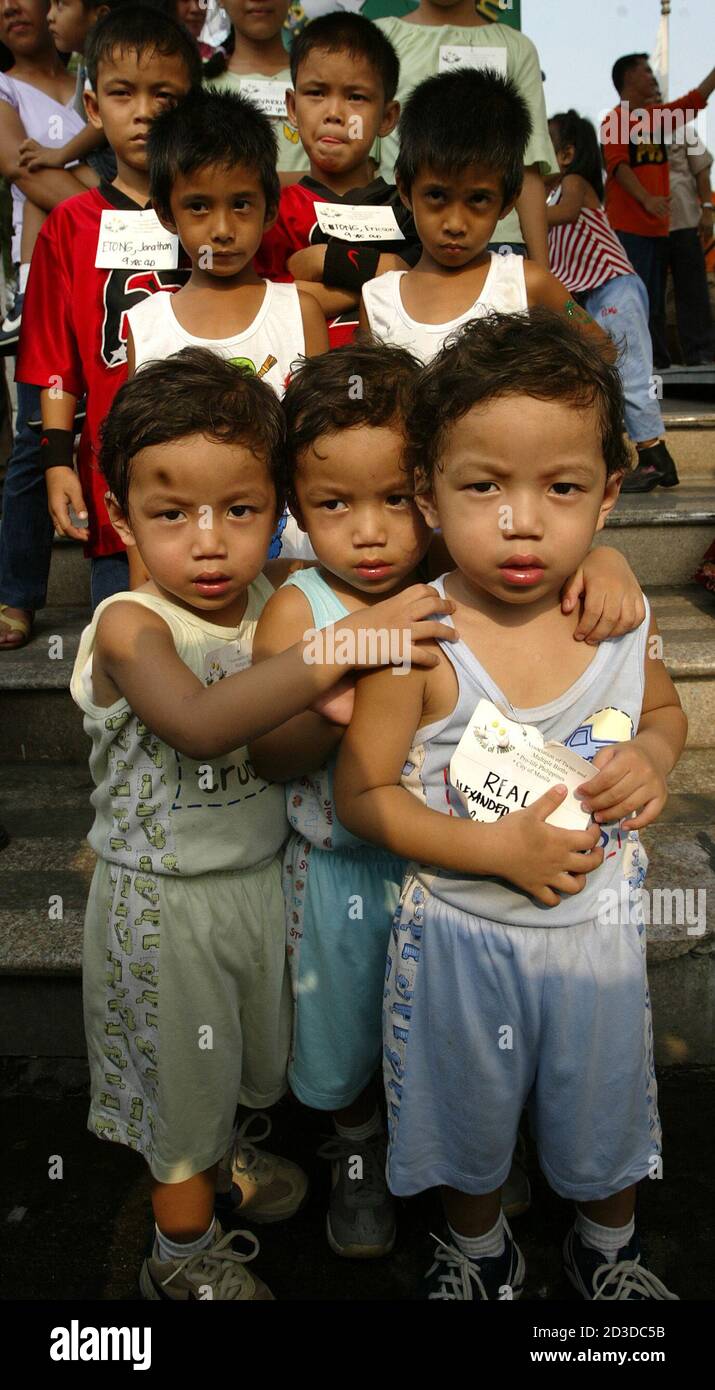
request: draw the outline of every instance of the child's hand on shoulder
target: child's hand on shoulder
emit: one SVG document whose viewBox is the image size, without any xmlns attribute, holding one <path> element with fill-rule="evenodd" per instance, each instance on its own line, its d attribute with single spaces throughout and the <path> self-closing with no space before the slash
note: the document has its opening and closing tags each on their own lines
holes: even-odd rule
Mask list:
<svg viewBox="0 0 715 1390">
<path fill-rule="evenodd" d="M 547 824 L 547 819 L 565 799 L 567 788 L 557 786 L 552 788 L 526 809 L 506 815 L 493 827 L 494 874 L 509 881 L 522 891 L 546 906 L 557 906 L 562 894 L 572 895 L 582 891 L 586 881 L 586 874 L 599 867 L 603 860 L 603 849 L 599 846 L 600 832 L 596 825 L 584 831 L 569 831 Z"/>
<path fill-rule="evenodd" d="M 641 588 L 625 557 L 612 547 L 600 545 L 588 553 L 576 572 L 563 586 L 561 607 L 564 614 L 571 613 L 582 598 L 583 604 L 581 616 L 573 638 L 594 646 L 609 638 L 616 638 L 639 627 L 645 618 L 645 605 Z"/>
<path fill-rule="evenodd" d="M 377 666 L 396 665 L 406 669 L 412 666 L 433 667 L 439 664 L 439 654 L 425 644 L 441 640 L 455 641 L 458 636 L 455 628 L 439 621 L 438 615 L 454 612 L 456 605 L 451 599 L 442 596 L 431 586 L 418 583 L 366 609 L 361 609 L 334 625 L 335 645 L 340 646 L 342 632 L 351 632 L 356 640 L 351 644 L 354 660 L 348 659 L 352 667 L 365 670 Z M 390 640 L 385 642 L 385 632 Z"/>
<path fill-rule="evenodd" d="M 612 823 L 628 817 L 626 828 L 630 830 L 647 826 L 659 816 L 665 805 L 668 795 L 665 777 L 648 751 L 637 738 L 626 743 L 616 744 L 600 750 L 593 759 L 593 765 L 599 769 L 599 773 L 576 789 L 584 808 L 592 812 L 597 823 Z"/>
</svg>

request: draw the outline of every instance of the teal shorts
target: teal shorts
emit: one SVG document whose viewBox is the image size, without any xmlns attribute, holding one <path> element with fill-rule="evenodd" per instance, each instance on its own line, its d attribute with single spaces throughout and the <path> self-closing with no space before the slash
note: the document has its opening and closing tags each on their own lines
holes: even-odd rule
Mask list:
<svg viewBox="0 0 715 1390">
<path fill-rule="evenodd" d="M 287 919 L 288 958 L 294 1001 L 294 1027 L 288 1074 L 290 1087 L 301 1102 L 320 1110 L 337 1110 L 349 1105 L 363 1092 L 379 1065 L 381 1053 L 381 1017 L 387 949 L 392 920 L 398 901 L 406 863 L 379 848 L 322 850 L 294 833 L 285 848 L 283 877 Z"/>
</svg>

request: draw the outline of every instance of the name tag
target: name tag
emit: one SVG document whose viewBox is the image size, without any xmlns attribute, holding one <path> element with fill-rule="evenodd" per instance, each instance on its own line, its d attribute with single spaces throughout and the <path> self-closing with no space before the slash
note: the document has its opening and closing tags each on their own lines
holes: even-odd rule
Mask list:
<svg viewBox="0 0 715 1390">
<path fill-rule="evenodd" d="M 507 76 L 507 52 L 505 47 L 493 47 L 450 45 L 442 45 L 439 50 L 439 73 L 467 67 L 478 69 L 488 68 L 495 70 L 503 76 Z"/>
<path fill-rule="evenodd" d="M 178 236 L 167 231 L 160 223 L 153 209 L 134 211 L 105 209 L 102 213 L 94 267 L 112 269 L 116 268 L 158 270 L 178 268 Z"/>
<path fill-rule="evenodd" d="M 204 660 L 205 684 L 209 685 L 248 668 L 252 663 L 252 656 L 250 650 L 242 650 L 241 642 L 237 641 L 232 643 L 226 643 L 222 646 L 206 653 Z"/>
<path fill-rule="evenodd" d="M 316 202 L 315 207 L 316 217 L 321 231 L 327 235 L 350 241 L 391 241 L 404 239 L 404 235 L 398 225 L 393 209 L 389 207 L 364 207 L 360 205 L 348 205 Z"/>
<path fill-rule="evenodd" d="M 285 82 L 255 79 L 245 79 L 241 81 L 240 90 L 241 95 L 247 98 L 264 114 L 269 117 L 286 119 L 287 114 L 285 98 L 286 86 Z"/>
</svg>

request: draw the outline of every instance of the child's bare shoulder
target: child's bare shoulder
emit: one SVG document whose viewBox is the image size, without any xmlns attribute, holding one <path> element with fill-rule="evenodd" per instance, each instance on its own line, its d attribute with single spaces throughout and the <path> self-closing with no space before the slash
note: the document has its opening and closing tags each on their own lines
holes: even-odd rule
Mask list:
<svg viewBox="0 0 715 1390">
<path fill-rule="evenodd" d="M 301 639 L 306 628 L 312 626 L 312 611 L 306 595 L 293 584 L 284 584 L 271 595 L 261 612 L 253 644 L 254 659 L 273 654 Z"/>
<path fill-rule="evenodd" d="M 132 601 L 117 601 L 109 606 L 100 616 L 97 624 L 92 661 L 92 679 L 95 703 L 101 707 L 110 706 L 124 693 L 114 679 L 120 669 L 134 663 L 146 663 L 152 656 L 172 654 L 179 660 L 168 624 L 152 609 Z"/>
</svg>

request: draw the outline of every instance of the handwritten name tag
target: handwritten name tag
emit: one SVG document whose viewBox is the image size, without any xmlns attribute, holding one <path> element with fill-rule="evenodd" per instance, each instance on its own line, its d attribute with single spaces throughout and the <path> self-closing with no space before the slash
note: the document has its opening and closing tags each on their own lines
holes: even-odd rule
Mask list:
<svg viewBox="0 0 715 1390">
<path fill-rule="evenodd" d="M 240 88 L 241 95 L 247 98 L 268 117 L 285 119 L 287 115 L 285 96 L 286 88 L 286 82 L 255 79 L 243 79 Z"/>
<path fill-rule="evenodd" d="M 451 759 L 450 766 L 450 781 L 459 794 L 471 819 L 483 822 L 495 822 L 508 813 L 526 808 L 552 787 L 560 783 L 567 786 L 568 794 L 563 803 L 547 818 L 549 824 L 562 828 L 576 830 L 586 829 L 591 821 L 590 813 L 584 811 L 574 793 L 577 786 L 596 775 L 598 769 L 570 749 L 556 741 L 545 742 L 537 728 L 507 719 L 494 704 L 486 700 L 480 700 Z"/>
<path fill-rule="evenodd" d="M 325 234 L 349 241 L 391 241 L 405 239 L 398 225 L 393 209 L 389 207 L 371 207 L 317 202 L 314 206 L 319 227 Z"/>
<path fill-rule="evenodd" d="M 178 265 L 178 236 L 169 232 L 163 227 L 152 209 L 133 211 L 106 209 L 102 212 L 95 263 L 96 268 L 157 269 L 175 269 Z"/>
<path fill-rule="evenodd" d="M 469 67 L 477 69 L 487 68 L 495 70 L 503 76 L 507 76 L 507 52 L 505 47 L 492 47 L 453 45 L 441 45 L 439 51 L 439 72 L 451 71 L 455 69 Z"/>
</svg>

